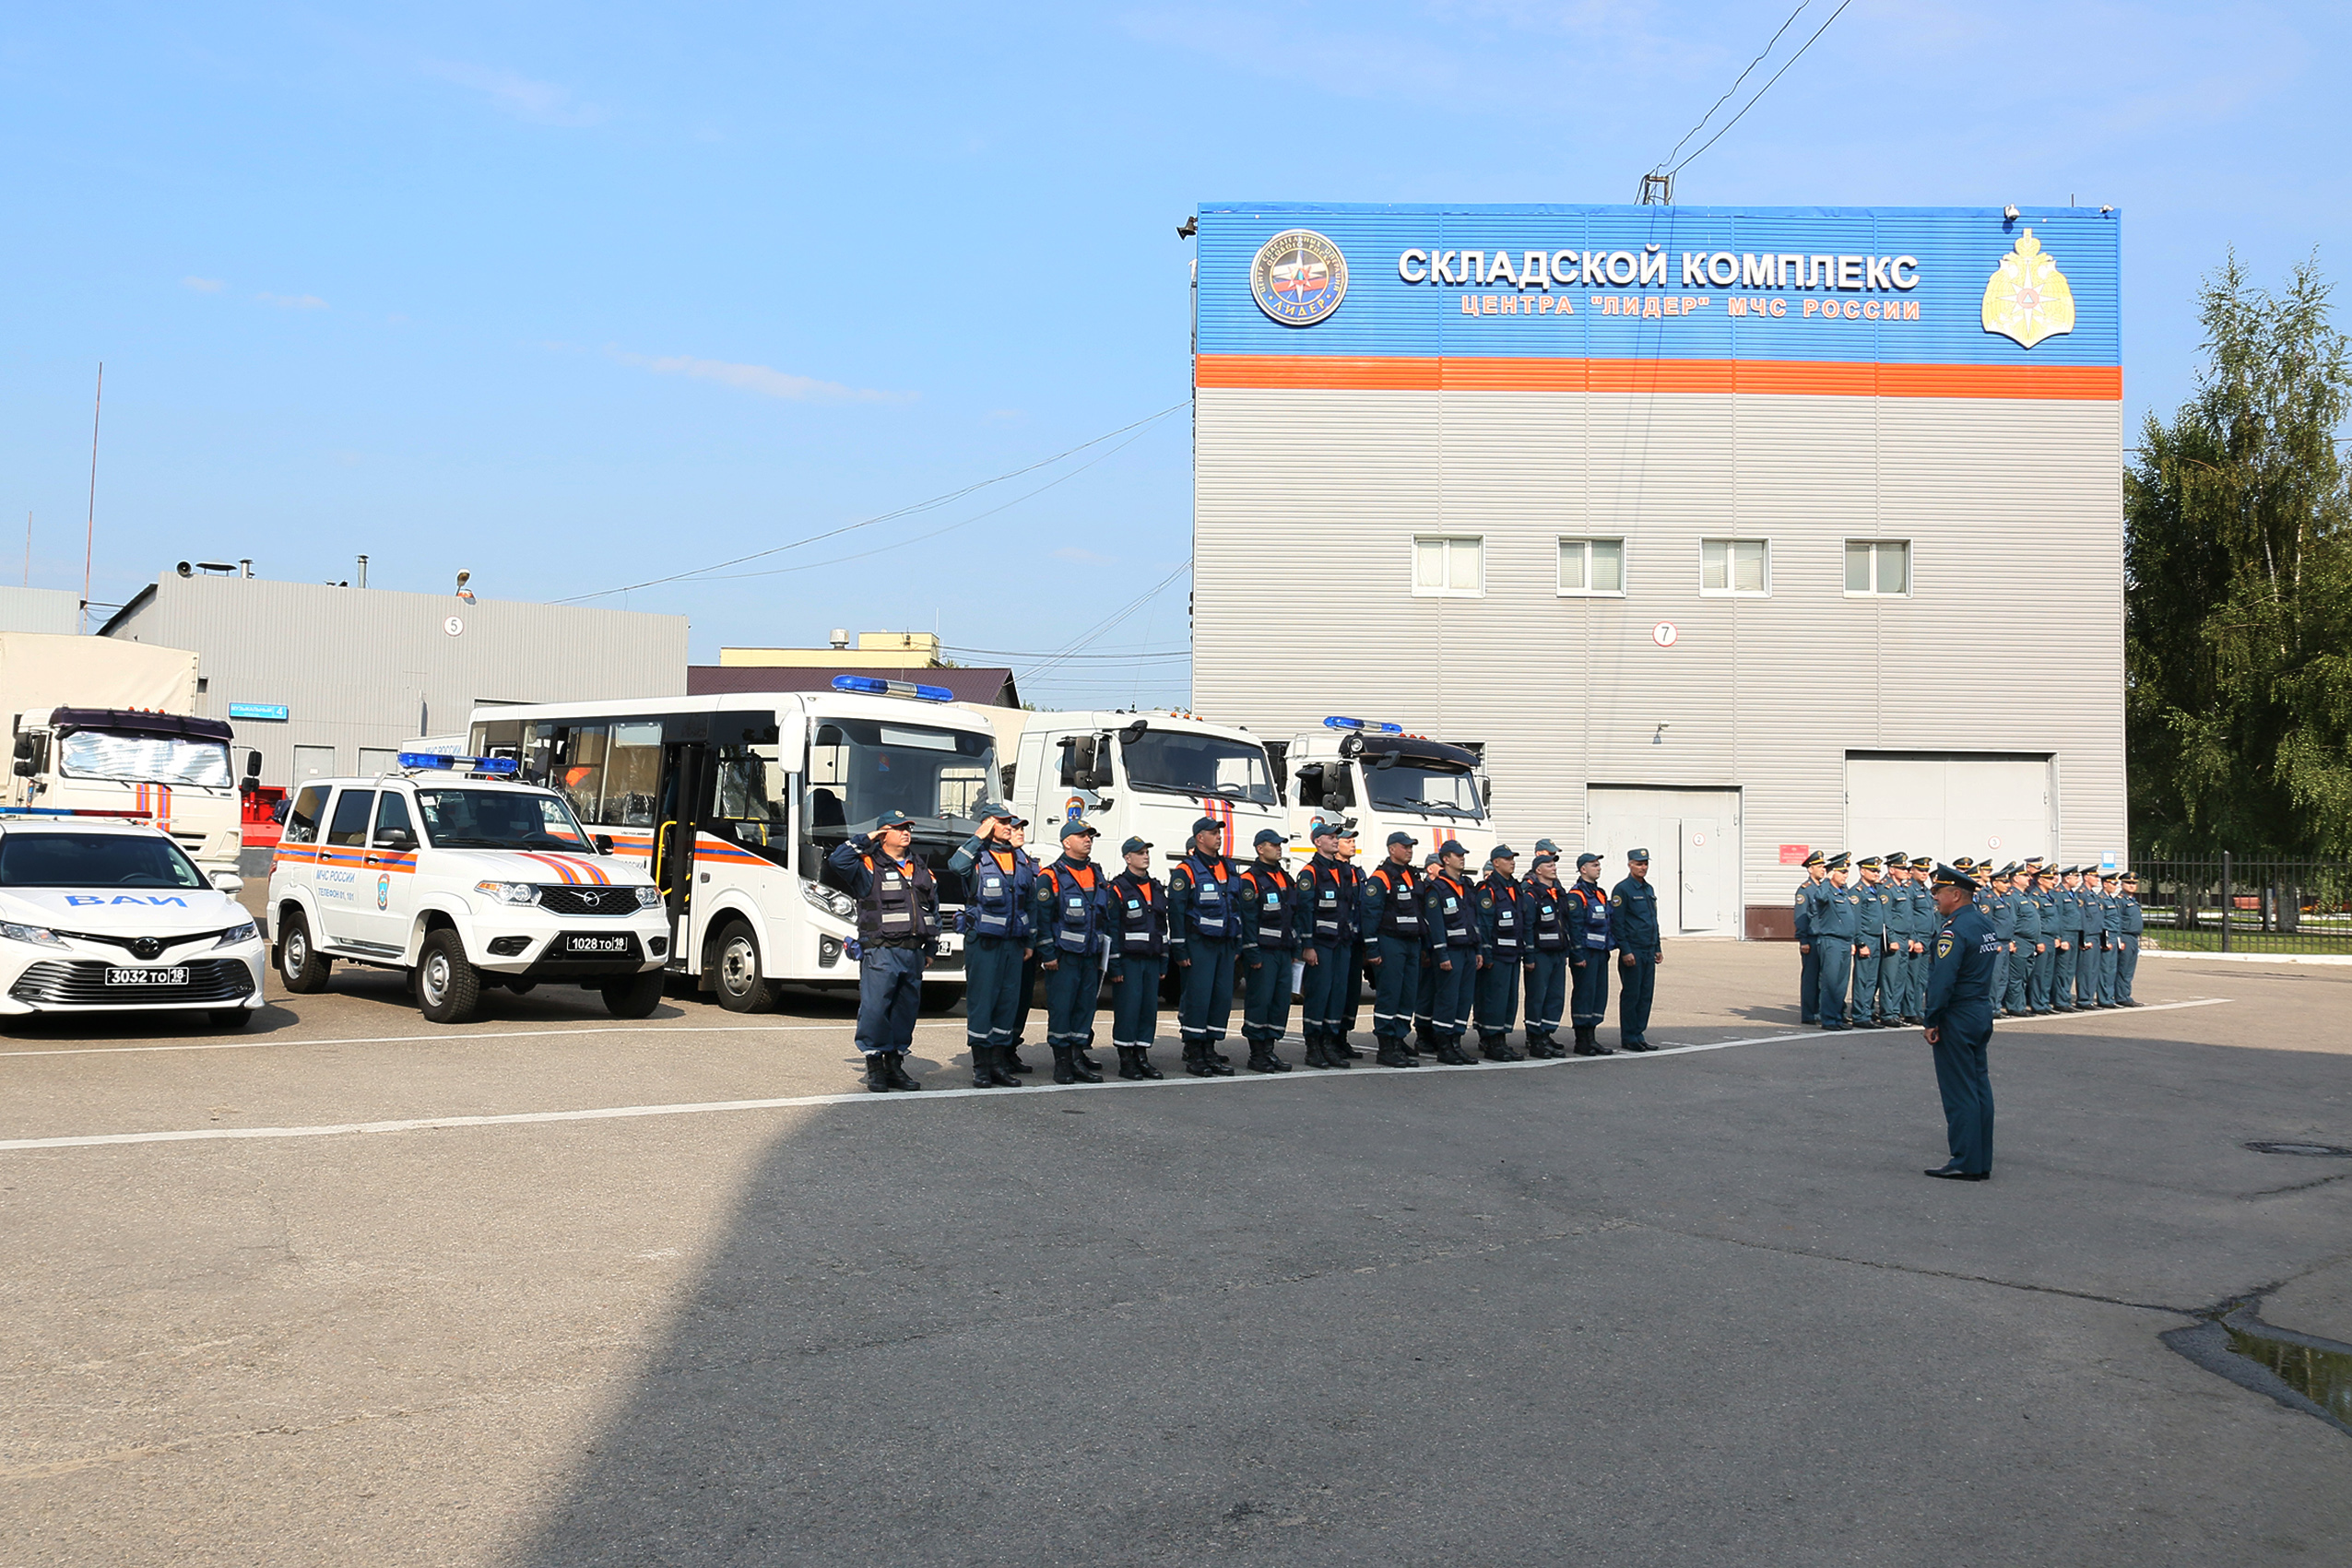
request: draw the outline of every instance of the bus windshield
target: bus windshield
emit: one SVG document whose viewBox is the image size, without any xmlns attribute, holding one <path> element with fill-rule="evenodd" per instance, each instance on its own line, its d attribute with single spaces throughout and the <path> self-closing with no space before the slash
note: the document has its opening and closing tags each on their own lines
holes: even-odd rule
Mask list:
<svg viewBox="0 0 2352 1568">
<path fill-rule="evenodd" d="M 1468 771 L 1443 769 L 1401 760 L 1385 767 L 1368 757 L 1363 761 L 1368 799 L 1374 807 L 1476 819 L 1483 816 L 1475 776 Z"/>
<path fill-rule="evenodd" d="M 227 746 L 219 741 L 111 733 L 96 730 L 75 730 L 62 737 L 59 763 L 65 776 L 146 784 L 230 789 L 235 785 Z"/>
<path fill-rule="evenodd" d="M 821 843 L 837 843 L 854 834 L 872 832 L 882 812 L 895 808 L 916 819 L 916 830 L 936 835 L 966 831 L 975 806 L 993 792 L 998 765 L 990 736 L 912 723 L 827 716 L 814 721 L 809 765 L 809 837 Z"/>
<path fill-rule="evenodd" d="M 1128 782 L 1136 788 L 1235 798 L 1270 806 L 1277 802 L 1274 785 L 1262 746 L 1203 734 L 1148 729 L 1132 740 L 1120 737 Z"/>
</svg>

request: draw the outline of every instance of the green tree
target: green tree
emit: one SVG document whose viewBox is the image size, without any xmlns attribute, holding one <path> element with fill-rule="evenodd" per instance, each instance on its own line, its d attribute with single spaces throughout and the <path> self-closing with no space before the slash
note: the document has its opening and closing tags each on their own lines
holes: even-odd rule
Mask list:
<svg viewBox="0 0 2352 1568">
<path fill-rule="evenodd" d="M 2346 338 L 2331 324 L 2330 287 L 2311 260 L 2277 293 L 2252 286 L 2234 253 L 2199 290 L 2204 359 L 2195 394 L 2168 423 L 2150 414 L 2125 483 L 2127 738 L 2133 839 L 2142 855 L 2249 854 L 2352 856 L 2352 501 L 2337 436 L 2352 400 Z"/>
</svg>

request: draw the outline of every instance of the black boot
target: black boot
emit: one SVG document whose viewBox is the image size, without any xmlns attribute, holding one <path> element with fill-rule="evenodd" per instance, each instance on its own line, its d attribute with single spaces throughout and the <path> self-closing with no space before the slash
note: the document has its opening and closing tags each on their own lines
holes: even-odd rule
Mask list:
<svg viewBox="0 0 2352 1568">
<path fill-rule="evenodd" d="M 1378 1066 L 1392 1067 L 1406 1067 L 1417 1065 L 1403 1050 L 1401 1042 L 1387 1037 L 1376 1037 L 1376 1061 Z"/>
<path fill-rule="evenodd" d="M 885 1052 L 869 1052 L 864 1056 L 865 1084 L 868 1090 L 874 1092 L 888 1092 L 894 1087 L 890 1079 Z"/>
<path fill-rule="evenodd" d="M 1325 1057 L 1332 1068 L 1345 1070 L 1352 1068 L 1352 1059 L 1360 1055 L 1346 1046 L 1344 1037 L 1326 1032 L 1324 1038 Z"/>
<path fill-rule="evenodd" d="M 1095 1062 L 1088 1054 L 1085 1046 L 1081 1044 L 1071 1047 L 1073 1071 L 1080 1082 L 1097 1083 L 1104 1081 L 1104 1075 Z"/>
<path fill-rule="evenodd" d="M 1150 1055 L 1150 1046 L 1148 1044 L 1132 1047 L 1138 1078 L 1147 1080 L 1162 1080 L 1166 1076 L 1152 1062 Z"/>
<path fill-rule="evenodd" d="M 993 1048 L 983 1044 L 970 1046 L 972 1063 L 972 1086 L 977 1090 L 999 1086 Z"/>
<path fill-rule="evenodd" d="M 1481 1053 L 1484 1059 L 1491 1062 L 1514 1062 L 1525 1059 L 1521 1053 L 1510 1043 L 1507 1034 L 1481 1038 Z"/>
<path fill-rule="evenodd" d="M 1141 1080 L 1143 1075 L 1139 1069 L 1136 1063 L 1137 1051 L 1132 1046 L 1117 1045 L 1115 1050 L 1118 1059 L 1117 1076 L 1126 1080 Z"/>
<path fill-rule="evenodd" d="M 1055 1083 L 1065 1085 L 1080 1081 L 1074 1060 L 1074 1048 L 1064 1045 L 1052 1045 L 1050 1048 L 1054 1061 L 1053 1077 Z"/>
<path fill-rule="evenodd" d="M 1009 1053 L 1010 1047 L 991 1047 L 989 1053 L 989 1065 L 993 1085 L 999 1087 L 1023 1087 L 1022 1081 L 1011 1074 L 1005 1067 L 1005 1058 Z"/>
<path fill-rule="evenodd" d="M 1590 1056 L 1602 1056 L 1617 1054 L 1613 1048 L 1601 1044 L 1597 1039 L 1597 1025 L 1585 1025 L 1577 1028 L 1578 1043 L 1575 1048 L 1576 1055 Z"/>
<path fill-rule="evenodd" d="M 1019 1055 L 1020 1042 L 1016 1042 L 1011 1044 L 998 1048 L 997 1067 L 1007 1074 L 1025 1074 L 1034 1070 L 1030 1064 L 1025 1063 Z"/>
<path fill-rule="evenodd" d="M 903 1051 L 886 1053 L 885 1071 L 891 1090 L 905 1091 L 918 1091 L 922 1086 L 904 1070 L 905 1055 Z"/>
<path fill-rule="evenodd" d="M 1344 1032 L 1331 1036 L 1327 1049 L 1330 1054 L 1343 1059 L 1361 1059 L 1365 1054 L 1350 1044 Z"/>
<path fill-rule="evenodd" d="M 1248 1070 L 1259 1073 L 1271 1073 L 1280 1069 L 1273 1057 L 1271 1042 L 1253 1040 L 1248 1043 L 1248 1053 L 1246 1065 Z"/>
<path fill-rule="evenodd" d="M 1184 1071 L 1189 1076 L 1198 1077 L 1212 1076 L 1206 1061 L 1205 1046 L 1198 1041 L 1185 1041 L 1181 1048 L 1181 1059 Z"/>
<path fill-rule="evenodd" d="M 1294 1069 L 1292 1064 L 1282 1057 L 1277 1049 L 1281 1037 L 1266 1042 L 1267 1070 L 1275 1073 L 1286 1073 Z"/>
<path fill-rule="evenodd" d="M 1215 1049 L 1215 1041 L 1202 1046 L 1204 1061 L 1211 1076 L 1226 1077 L 1235 1076 L 1235 1070 L 1226 1056 Z"/>
<path fill-rule="evenodd" d="M 1436 1056 L 1438 1064 L 1452 1066 L 1472 1065 L 1471 1059 L 1461 1051 L 1458 1041 L 1440 1035 L 1436 1047 Z"/>
<path fill-rule="evenodd" d="M 1306 1067 L 1320 1070 L 1329 1068 L 1334 1065 L 1327 1055 L 1320 1034 L 1308 1033 L 1306 1037 L 1306 1044 L 1304 1061 Z"/>
</svg>

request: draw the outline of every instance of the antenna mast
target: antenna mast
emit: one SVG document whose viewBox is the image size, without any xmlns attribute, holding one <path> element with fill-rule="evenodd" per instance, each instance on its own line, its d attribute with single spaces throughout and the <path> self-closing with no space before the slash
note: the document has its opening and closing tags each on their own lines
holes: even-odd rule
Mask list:
<svg viewBox="0 0 2352 1568">
<path fill-rule="evenodd" d="M 103 365 L 100 361 L 98 370 L 97 386 L 93 410 L 93 432 L 86 545 L 85 584 L 82 598 L 82 610 L 85 620 L 89 604 L 94 543 L 95 490 L 99 447 L 100 420 L 102 410 Z M 30 554 L 30 542 L 28 548 L 28 573 Z"/>
</svg>

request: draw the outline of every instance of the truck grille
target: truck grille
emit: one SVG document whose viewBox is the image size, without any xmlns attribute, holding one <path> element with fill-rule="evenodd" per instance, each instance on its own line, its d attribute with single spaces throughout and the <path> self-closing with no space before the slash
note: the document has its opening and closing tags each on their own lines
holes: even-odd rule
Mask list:
<svg viewBox="0 0 2352 1568">
<path fill-rule="evenodd" d="M 553 885 L 539 888 L 540 907 L 559 915 L 620 916 L 635 914 L 639 907 L 634 887 L 584 887 L 569 885 Z"/>
<path fill-rule="evenodd" d="M 16 1000 L 42 1006 L 136 1006 L 167 1004 L 223 1003 L 242 999 L 254 990 L 251 972 L 243 962 L 233 960 L 197 960 L 188 962 L 189 983 L 183 986 L 108 987 L 104 979 L 109 965 L 101 961 L 43 961 L 28 968 L 12 986 L 9 995 Z"/>
</svg>

